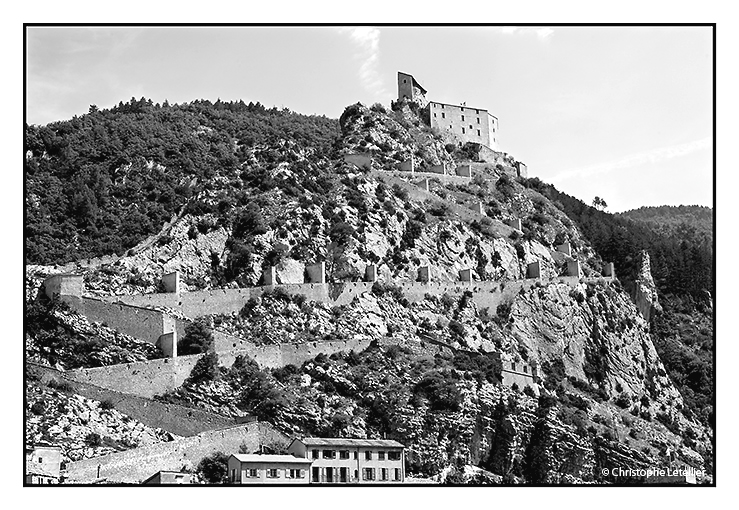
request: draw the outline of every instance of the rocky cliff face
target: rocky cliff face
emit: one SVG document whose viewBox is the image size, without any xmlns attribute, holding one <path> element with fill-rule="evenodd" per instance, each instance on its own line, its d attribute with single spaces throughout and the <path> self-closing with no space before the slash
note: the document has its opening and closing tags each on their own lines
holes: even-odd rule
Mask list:
<svg viewBox="0 0 739 510">
<path fill-rule="evenodd" d="M 638 274 L 635 283 L 634 298 L 637 308 L 644 319 L 648 322 L 654 313 L 662 311 L 658 299 L 657 289 L 652 277 L 650 260 L 648 252 L 642 251 L 640 254 L 640 262 Z"/>
</svg>

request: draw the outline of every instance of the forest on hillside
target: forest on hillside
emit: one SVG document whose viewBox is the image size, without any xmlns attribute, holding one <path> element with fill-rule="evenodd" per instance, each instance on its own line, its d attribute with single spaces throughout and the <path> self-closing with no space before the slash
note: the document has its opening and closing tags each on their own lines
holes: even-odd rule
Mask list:
<svg viewBox="0 0 739 510">
<path fill-rule="evenodd" d="M 697 303 L 706 303 L 706 290 L 711 298 L 714 294 L 712 217 L 709 209 L 698 214 L 662 214 L 662 220 L 641 221 L 642 214 L 633 212 L 616 215 L 599 210 L 586 204 L 580 200 L 564 193 L 534 177 L 523 181 L 526 185 L 537 190 L 555 203 L 575 222 L 603 260 L 615 262 L 617 275 L 628 291 L 633 291 L 639 260 L 638 253 L 644 249 L 650 254 L 652 274 L 660 293 L 688 296 Z M 671 225 L 665 232 L 656 225 Z"/>
<path fill-rule="evenodd" d="M 151 234 L 155 233 L 193 197 L 210 186 L 216 180 L 240 171 L 252 147 L 276 145 L 286 140 L 318 153 L 329 153 L 340 133 L 338 121 L 321 116 L 305 116 L 285 109 L 267 108 L 258 103 L 196 101 L 180 104 L 153 104 L 151 100 L 133 98 L 128 102 L 103 111 L 92 105 L 88 114 L 43 126 L 25 126 L 25 144 L 26 216 L 25 220 L 26 258 L 27 263 L 52 264 L 115 253 L 121 255 Z"/>
</svg>

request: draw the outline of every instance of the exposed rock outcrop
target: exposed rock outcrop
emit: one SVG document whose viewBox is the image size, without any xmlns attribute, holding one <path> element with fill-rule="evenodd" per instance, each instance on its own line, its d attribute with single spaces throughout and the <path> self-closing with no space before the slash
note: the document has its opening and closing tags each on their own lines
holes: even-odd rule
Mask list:
<svg viewBox="0 0 739 510">
<path fill-rule="evenodd" d="M 640 313 L 648 323 L 654 313 L 662 311 L 658 298 L 657 289 L 652 277 L 651 270 L 650 258 L 647 251 L 640 252 L 640 265 L 637 277 L 635 281 L 634 299 L 636 306 Z"/>
</svg>

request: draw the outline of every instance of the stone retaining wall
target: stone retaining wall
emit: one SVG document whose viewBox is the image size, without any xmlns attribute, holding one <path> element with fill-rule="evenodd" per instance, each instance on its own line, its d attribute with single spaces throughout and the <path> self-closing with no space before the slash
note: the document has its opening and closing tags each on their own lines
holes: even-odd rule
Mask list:
<svg viewBox="0 0 739 510">
<path fill-rule="evenodd" d="M 169 403 L 165 403 L 136 395 L 124 393 L 107 388 L 79 381 L 67 376 L 70 372 L 59 371 L 49 367 L 27 362 L 29 372 L 38 376 L 43 384 L 51 380 L 60 381 L 65 381 L 70 384 L 73 392 L 87 398 L 101 402 L 107 400 L 113 402 L 115 409 L 148 426 L 161 429 L 180 436 L 191 436 L 209 430 L 226 427 L 234 424 L 234 419 L 200 410 Z"/>
<path fill-rule="evenodd" d="M 264 422 L 249 423 L 201 433 L 195 436 L 184 438 L 170 442 L 162 443 L 70 463 L 67 467 L 66 475 L 69 483 L 92 483 L 101 477 L 109 482 L 138 484 L 153 474 L 161 470 L 178 471 L 185 465 L 195 468 L 202 458 L 215 452 L 220 451 L 227 454 L 237 453 L 242 445 L 246 445 L 250 453 L 259 451 L 262 445 L 276 445 L 287 447 L 291 439 L 268 423 Z"/>
</svg>

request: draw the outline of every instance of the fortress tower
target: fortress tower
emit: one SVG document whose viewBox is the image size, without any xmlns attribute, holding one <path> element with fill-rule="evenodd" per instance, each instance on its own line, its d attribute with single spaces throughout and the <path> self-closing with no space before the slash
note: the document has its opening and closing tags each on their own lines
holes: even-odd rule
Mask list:
<svg viewBox="0 0 739 510">
<path fill-rule="evenodd" d="M 462 142 L 472 142 L 482 144 L 493 150 L 499 151 L 498 138 L 499 125 L 497 118 L 489 113 L 486 109 L 469 107 L 465 105 L 455 105 L 433 101 L 428 101 L 425 95 L 427 91 L 409 74 L 398 72 L 398 100 L 404 99 L 418 103 L 425 110 L 428 125 L 439 130 L 451 132 Z"/>
<path fill-rule="evenodd" d="M 426 91 L 415 79 L 412 75 L 400 72 L 398 72 L 398 99 L 406 99 L 418 103 L 421 107 L 425 107 L 429 103 L 425 96 Z"/>
</svg>

